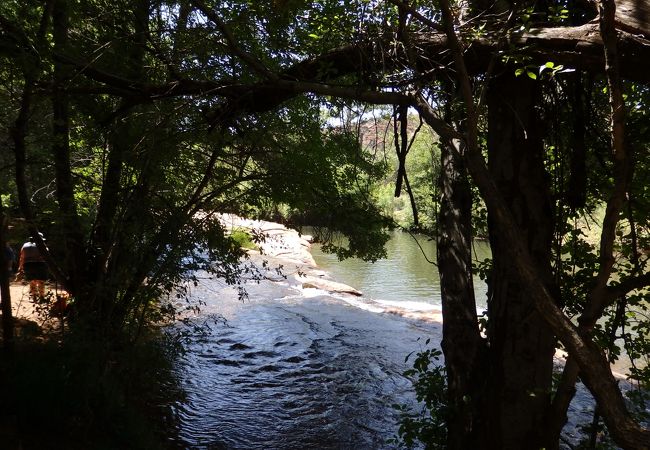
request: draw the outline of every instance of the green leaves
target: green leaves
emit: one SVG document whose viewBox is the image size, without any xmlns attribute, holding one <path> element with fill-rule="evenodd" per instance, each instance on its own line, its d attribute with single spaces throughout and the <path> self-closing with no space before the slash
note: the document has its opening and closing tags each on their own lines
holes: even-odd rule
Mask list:
<svg viewBox="0 0 650 450">
<path fill-rule="evenodd" d="M 563 4 L 557 5 L 549 5 L 547 17 L 550 22 L 556 24 L 560 24 L 566 21 L 569 17 L 569 10 L 565 8 Z"/>
<path fill-rule="evenodd" d="M 404 375 L 411 379 L 416 395 L 416 399 L 423 404 L 423 408 L 417 412 L 411 410 L 407 405 L 394 405 L 394 408 L 400 412 L 400 424 L 397 437 L 395 442 L 404 444 L 407 448 L 411 448 L 417 443 L 422 443 L 428 448 L 443 448 L 447 433 L 446 420 L 449 410 L 447 403 L 447 394 L 446 371 L 444 366 L 437 364 L 443 353 L 437 349 L 433 348 L 420 351 L 416 355 L 412 368 L 405 371 Z M 429 344 L 430 340 L 428 338 L 425 345 Z M 409 358 L 412 353 L 407 356 L 405 363 Z"/>
<path fill-rule="evenodd" d="M 541 76 L 545 75 L 551 78 L 560 73 L 571 72 L 575 69 L 565 69 L 563 65 L 557 65 L 554 63 L 549 61 L 539 66 L 528 64 L 523 67 L 520 67 L 515 70 L 515 76 L 519 77 L 524 74 L 530 78 L 536 81 Z"/>
</svg>

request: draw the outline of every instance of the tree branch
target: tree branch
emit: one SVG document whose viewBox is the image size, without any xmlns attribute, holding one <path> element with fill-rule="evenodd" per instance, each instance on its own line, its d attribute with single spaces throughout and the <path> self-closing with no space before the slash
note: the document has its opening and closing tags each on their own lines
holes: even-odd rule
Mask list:
<svg viewBox="0 0 650 450">
<path fill-rule="evenodd" d="M 600 0 L 599 6 L 601 35 L 604 43 L 605 69 L 609 91 L 609 99 L 611 111 L 611 143 L 614 166 L 614 189 L 607 203 L 605 215 L 602 226 L 599 254 L 599 271 L 597 275 L 595 285 L 590 296 L 590 301 L 580 320 L 586 327 L 591 327 L 602 312 L 605 306 L 607 298 L 605 294 L 607 283 L 611 275 L 615 260 L 613 255 L 616 236 L 616 228 L 620 219 L 620 215 L 626 200 L 626 196 L 630 183 L 632 162 L 631 155 L 626 146 L 625 139 L 625 108 L 618 60 L 617 37 L 614 20 L 615 16 L 615 5 L 614 0 Z"/>
<path fill-rule="evenodd" d="M 634 277 L 624 279 L 619 284 L 607 286 L 606 290 L 608 301 L 608 306 L 617 299 L 636 289 L 641 289 L 650 286 L 650 272 Z"/>
<path fill-rule="evenodd" d="M 239 47 L 235 38 L 229 28 L 214 11 L 207 7 L 202 0 L 192 0 L 196 7 L 211 21 L 217 26 L 226 39 L 229 47 L 233 52 L 236 55 L 256 72 L 271 80 L 275 80 L 279 77 L 275 73 L 271 72 L 267 67 L 251 55 Z"/>
<path fill-rule="evenodd" d="M 444 31 L 444 28 L 439 24 L 424 16 L 419 12 L 415 8 L 404 1 L 398 0 L 386 0 L 390 3 L 409 12 L 409 14 L 421 23 L 425 25 L 435 31 L 442 32 Z"/>
</svg>

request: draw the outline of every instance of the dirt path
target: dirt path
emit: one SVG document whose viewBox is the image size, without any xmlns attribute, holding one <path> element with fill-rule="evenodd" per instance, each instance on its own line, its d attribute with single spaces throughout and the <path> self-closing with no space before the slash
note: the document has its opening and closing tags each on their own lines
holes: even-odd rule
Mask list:
<svg viewBox="0 0 650 450">
<path fill-rule="evenodd" d="M 46 314 L 47 306 L 40 307 L 31 300 L 29 294 L 29 284 L 24 284 L 21 282 L 10 282 L 10 288 L 11 302 L 13 315 L 16 321 L 17 332 L 17 336 L 28 334 L 54 331 L 59 329 L 60 325 L 59 320 Z M 56 287 L 52 284 L 46 282 L 46 295 L 51 292 L 54 293 Z M 38 328 L 33 327 L 37 324 Z M 42 311 L 39 315 L 39 309 Z"/>
<path fill-rule="evenodd" d="M 14 317 L 19 318 L 37 321 L 38 323 L 38 315 L 37 315 L 34 303 L 29 299 L 29 284 L 24 285 L 20 282 L 12 282 L 10 286 L 10 290 L 12 309 Z"/>
</svg>

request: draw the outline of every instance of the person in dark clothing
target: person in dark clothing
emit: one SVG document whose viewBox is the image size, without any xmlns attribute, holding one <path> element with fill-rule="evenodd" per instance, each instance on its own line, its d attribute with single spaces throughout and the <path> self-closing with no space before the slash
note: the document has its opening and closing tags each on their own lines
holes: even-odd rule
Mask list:
<svg viewBox="0 0 650 450">
<path fill-rule="evenodd" d="M 7 241 L 5 248 L 5 261 L 7 265 L 6 268 L 8 274 L 14 273 L 13 272 L 16 261 L 16 255 L 13 249 L 9 243 Z"/>
<path fill-rule="evenodd" d="M 23 279 L 30 282 L 30 296 L 35 299 L 42 298 L 45 296 L 45 281 L 48 277 L 48 268 L 45 261 L 37 247 L 33 237 L 30 237 L 28 242 L 23 245 L 21 249 L 20 254 L 18 273 L 19 278 L 22 274 Z"/>
</svg>

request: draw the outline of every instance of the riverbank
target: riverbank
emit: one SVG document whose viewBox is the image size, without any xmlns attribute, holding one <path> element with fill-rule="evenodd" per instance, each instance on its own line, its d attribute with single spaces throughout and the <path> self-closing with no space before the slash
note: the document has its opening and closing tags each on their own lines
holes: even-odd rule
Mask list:
<svg viewBox="0 0 650 450">
<path fill-rule="evenodd" d="M 170 402 L 169 412 L 179 420 L 178 448 L 378 448 L 393 448 L 386 442 L 396 434 L 399 415 L 392 404 L 417 405 L 411 383 L 402 373 L 413 363 L 404 359 L 407 354 L 431 347 L 438 348 L 442 339 L 441 314 L 396 307 L 365 298 L 364 289 L 344 284 L 315 263 L 310 238 L 276 223 L 248 220 L 225 215 L 226 228 L 246 230 L 257 242 L 259 250 L 249 252 L 248 263 L 259 273 L 244 272 L 242 285 L 249 294 L 242 302 L 237 288 L 207 274 L 198 274 L 198 283 L 190 291 L 190 300 L 202 306 L 191 318 L 194 328 L 183 328 L 185 350 L 173 362 L 184 394 Z M 40 353 L 33 360 L 44 366 L 31 366 L 10 379 L 25 381 L 23 391 L 35 398 L 25 407 L 22 434 L 28 434 L 32 423 L 41 423 L 46 419 L 34 419 L 30 412 L 43 410 L 41 389 L 54 385 L 48 405 L 67 405 L 83 382 L 108 388 L 99 399 L 120 402 L 138 395 L 162 379 L 150 366 L 131 365 L 133 370 L 118 374 L 121 380 L 143 380 L 118 396 L 114 395 L 113 384 L 95 383 L 106 372 L 75 371 L 83 379 L 69 381 L 69 366 L 94 354 L 85 350 L 81 359 L 76 354 L 62 362 L 58 352 L 52 352 L 52 361 L 46 361 Z M 583 436 L 579 424 L 590 423 L 594 403 L 585 388 L 579 385 L 564 436 L 574 444 Z M 28 298 L 28 287 L 19 283 L 11 287 L 16 314 L 28 317 L 36 311 Z M 118 414 L 107 416 L 107 423 L 130 419 L 120 409 Z M 50 366 L 61 367 L 53 376 L 44 375 Z M 148 368 L 152 375 L 144 378 L 142 368 Z M 401 279 L 404 289 L 408 289 L 408 280 Z M 46 387 L 37 384 L 44 379 L 48 380 Z M 25 373 L 34 376 L 35 381 L 24 377 Z M 22 393 L 16 401 L 25 404 Z M 109 410 L 124 406 L 111 404 Z M 152 426 L 143 421 L 143 428 Z"/>
<path fill-rule="evenodd" d="M 219 216 L 221 223 L 229 230 L 243 230 L 251 235 L 255 244 L 259 247 L 259 251 L 249 249 L 248 254 L 258 268 L 263 265 L 259 261 L 266 261 L 270 264 L 264 268 L 264 279 L 290 284 L 292 288 L 300 290 L 319 290 L 338 297 L 343 301 L 356 307 L 375 313 L 382 313 L 396 315 L 411 319 L 429 322 L 442 323 L 442 308 L 430 304 L 409 302 L 395 302 L 373 299 L 365 296 L 358 286 L 351 286 L 334 279 L 331 273 L 318 266 L 311 252 L 313 240 L 310 235 L 302 234 L 279 223 L 241 218 L 234 215 L 225 214 Z M 307 291 L 305 296 L 312 296 L 316 293 Z"/>
</svg>

